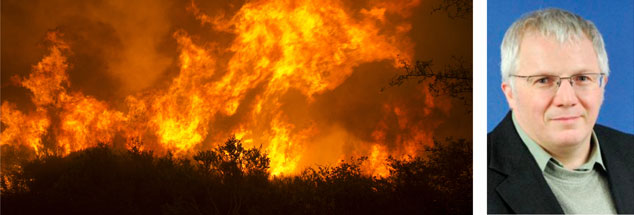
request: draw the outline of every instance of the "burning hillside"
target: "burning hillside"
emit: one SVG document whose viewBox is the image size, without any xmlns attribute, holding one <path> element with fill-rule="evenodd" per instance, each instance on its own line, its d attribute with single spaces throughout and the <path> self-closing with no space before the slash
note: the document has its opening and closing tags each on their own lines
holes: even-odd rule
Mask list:
<svg viewBox="0 0 634 215">
<path fill-rule="evenodd" d="M 166 2 L 148 7 L 127 8 L 127 1 L 89 4 L 69 7 L 69 11 L 80 9 L 87 12 L 61 12 L 46 25 L 55 28 L 37 36 L 45 38 L 40 49 L 38 60 L 27 62 L 31 67 L 26 71 L 13 71 L 18 63 L 10 63 L 5 69 L 5 45 L 3 40 L 1 142 L 3 155 L 17 150 L 29 157 L 47 154 L 65 155 L 103 143 L 116 146 L 165 153 L 169 151 L 180 157 L 187 157 L 222 143 L 233 134 L 249 147 L 261 146 L 271 159 L 271 175 L 296 174 L 308 165 L 332 163 L 351 156 L 369 156 L 367 171 L 372 174 L 385 176 L 388 172 L 383 162 L 390 155 L 399 158 L 420 155 L 425 145 L 432 145 L 436 132 L 451 120 L 450 115 L 455 112 L 450 99 L 431 96 L 423 85 L 413 84 L 380 92 L 380 88 L 400 69 L 400 61 L 414 61 L 417 54 L 416 41 L 412 39 L 413 11 L 421 5 L 420 1 L 367 1 L 357 5 L 328 0 L 275 1 L 249 1 L 239 5 L 228 4 L 220 6 L 193 2 Z M 178 25 L 183 19 L 191 24 Z M 71 19 L 81 17 L 76 25 Z M 44 20 L 39 15 L 33 20 Z M 180 11 L 163 13 L 168 10 Z"/>
</svg>

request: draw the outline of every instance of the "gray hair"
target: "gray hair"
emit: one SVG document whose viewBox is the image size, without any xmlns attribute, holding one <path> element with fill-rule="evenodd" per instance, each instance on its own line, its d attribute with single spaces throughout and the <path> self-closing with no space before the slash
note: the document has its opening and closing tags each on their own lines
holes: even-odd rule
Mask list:
<svg viewBox="0 0 634 215">
<path fill-rule="evenodd" d="M 502 81 L 507 81 L 510 75 L 516 72 L 517 66 L 519 61 L 518 56 L 521 42 L 524 35 L 530 32 L 540 32 L 543 36 L 554 37 L 560 44 L 576 38 L 579 39 L 585 37 L 592 41 L 593 47 L 596 52 L 600 70 L 608 76 L 609 70 L 608 59 L 602 35 L 595 26 L 593 22 L 584 19 L 578 15 L 572 13 L 561 9 L 551 8 L 530 12 L 513 23 L 506 32 L 500 48 L 501 50 L 501 69 Z"/>
</svg>

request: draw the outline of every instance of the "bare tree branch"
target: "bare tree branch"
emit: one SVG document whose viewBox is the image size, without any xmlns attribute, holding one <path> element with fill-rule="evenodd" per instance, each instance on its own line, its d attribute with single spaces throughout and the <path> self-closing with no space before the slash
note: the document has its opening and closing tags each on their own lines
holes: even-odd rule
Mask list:
<svg viewBox="0 0 634 215">
<path fill-rule="evenodd" d="M 442 0 L 442 3 L 436 7 L 433 8 L 431 14 L 442 11 L 446 11 L 448 16 L 449 17 L 453 19 L 456 18 L 462 18 L 466 19 L 472 17 L 473 4 L 472 0 Z"/>
<path fill-rule="evenodd" d="M 398 86 L 402 85 L 405 81 L 414 79 L 418 81 L 419 84 L 428 80 L 428 88 L 430 93 L 434 96 L 450 96 L 462 100 L 467 104 L 471 103 L 470 98 L 473 91 L 473 78 L 471 65 L 466 65 L 464 59 L 457 57 L 452 57 L 456 63 L 444 66 L 443 70 L 437 71 L 432 70 L 432 60 L 424 61 L 417 61 L 413 66 L 404 60 L 401 60 L 402 68 L 405 73 L 403 74 L 396 74 L 389 83 L 389 87 Z M 385 87 L 380 90 L 385 91 Z"/>
</svg>

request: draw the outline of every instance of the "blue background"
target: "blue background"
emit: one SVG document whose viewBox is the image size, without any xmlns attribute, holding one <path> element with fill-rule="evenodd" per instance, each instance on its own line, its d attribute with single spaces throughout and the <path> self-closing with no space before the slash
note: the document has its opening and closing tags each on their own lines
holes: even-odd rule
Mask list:
<svg viewBox="0 0 634 215">
<path fill-rule="evenodd" d="M 509 109 L 505 97 L 501 90 L 500 65 L 500 45 L 506 30 L 513 22 L 524 14 L 534 10 L 552 7 L 564 9 L 575 13 L 588 20 L 594 22 L 604 38 L 611 71 L 606 88 L 604 101 L 599 114 L 598 123 L 628 133 L 634 133 L 634 36 L 633 32 L 634 24 L 634 12 L 633 1 L 629 0 L 625 1 L 522 1 L 497 0 L 488 0 L 487 17 L 487 92 L 487 131 L 490 132 L 503 118 Z"/>
</svg>

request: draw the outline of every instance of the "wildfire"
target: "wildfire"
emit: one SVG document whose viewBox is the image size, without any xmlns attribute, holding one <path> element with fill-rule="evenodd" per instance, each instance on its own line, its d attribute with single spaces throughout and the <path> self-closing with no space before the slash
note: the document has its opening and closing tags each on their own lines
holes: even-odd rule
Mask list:
<svg viewBox="0 0 634 215">
<path fill-rule="evenodd" d="M 372 146 L 372 148 L 371 153 L 369 157 L 370 165 L 369 167 L 373 174 L 374 175 L 385 177 L 389 174 L 389 170 L 387 168 L 384 164 L 387 158 L 387 156 L 385 152 L 386 150 L 384 149 L 382 150 L 380 145 L 376 144 Z"/>
<path fill-rule="evenodd" d="M 402 156 L 415 153 L 422 143 L 429 144 L 431 140 L 428 127 L 410 117 L 421 112 L 428 115 L 431 109 L 418 110 L 395 104 L 386 104 L 385 114 L 365 141 L 335 123 L 320 122 L 314 116 L 294 117 L 288 113 L 287 96 L 296 95 L 304 106 L 313 105 L 319 96 L 337 89 L 355 72 L 355 68 L 365 63 L 389 61 L 397 68 L 399 59 L 411 60 L 413 46 L 406 35 L 411 28 L 411 24 L 390 22 L 389 16 L 408 16 L 407 10 L 418 5 L 418 1 L 395 3 L 372 2 L 368 8 L 351 9 L 339 1 L 323 0 L 298 0 L 294 1 L 254 1 L 246 3 L 232 16 L 210 16 L 201 11 L 193 1 L 188 9 L 201 22 L 215 31 L 236 35 L 231 44 L 203 43 L 194 41 L 188 32 L 179 29 L 173 35 L 179 50 L 179 72 L 166 88 L 156 88 L 129 96 L 124 100 L 127 110 L 117 110 L 108 102 L 102 101 L 78 91 L 71 92 L 67 71 L 72 68 L 66 56 L 71 54 L 72 46 L 62 40 L 63 34 L 50 32 L 46 38 L 52 44 L 47 55 L 33 67 L 29 76 L 18 81 L 21 86 L 29 90 L 35 110 L 28 112 L 19 111 L 14 103 L 2 102 L 2 144 L 19 144 L 29 146 L 36 155 L 47 149 L 64 155 L 102 143 L 111 143 L 121 136 L 129 147 L 139 142 L 143 143 L 142 150 L 171 151 L 177 156 L 189 156 L 196 151 L 208 149 L 210 144 L 218 144 L 233 133 L 246 144 L 254 146 L 262 145 L 271 159 L 271 175 L 292 174 L 316 161 L 306 160 L 309 149 L 331 150 L 323 147 L 342 146 L 346 141 L 368 146 L 361 151 L 348 154 L 369 156 L 371 173 L 385 177 L 388 173 L 383 161 L 390 155 Z M 388 124 L 394 117 L 401 134 L 391 138 Z M 348 140 L 335 140 L 316 136 L 349 136 Z M 223 124 L 222 118 L 237 117 L 240 121 Z M 221 55 L 230 57 L 227 61 L 219 61 Z M 342 155 L 333 155 L 331 161 L 335 161 Z M 386 146 L 391 141 L 401 146 Z M 431 103 L 432 98 L 421 98 Z"/>
<path fill-rule="evenodd" d="M 105 103 L 84 95 L 80 92 L 68 92 L 67 88 L 70 83 L 66 74 L 68 67 L 67 58 L 61 53 L 69 51 L 69 47 L 64 41 L 60 40 L 58 33 L 52 32 L 47 35 L 47 40 L 54 44 L 49 48 L 50 53 L 37 64 L 28 78 L 21 80 L 20 84 L 31 91 L 31 100 L 36 107 L 34 112 L 25 114 L 15 109 L 13 104 L 6 102 L 2 103 L 2 122 L 6 127 L 2 134 L 2 145 L 11 143 L 24 144 L 30 146 L 36 154 L 40 153 L 45 141 L 52 141 L 55 145 L 52 149 L 64 154 L 83 149 L 101 143 L 111 142 L 118 127 L 118 121 L 123 120 L 123 113 L 111 111 Z M 49 133 L 53 133 L 56 138 L 55 140 L 47 140 L 43 138 Z"/>
</svg>

